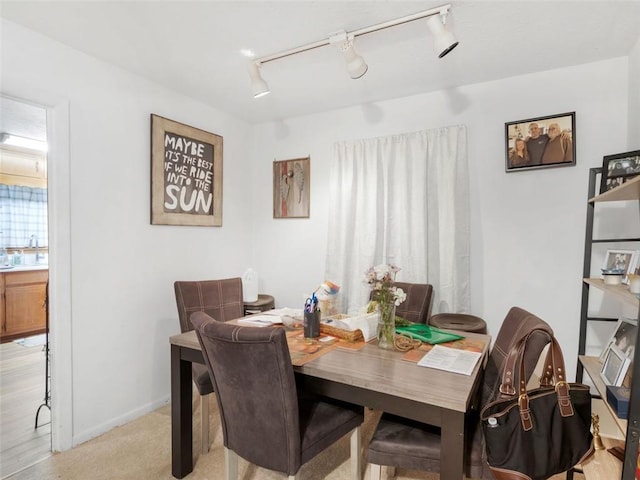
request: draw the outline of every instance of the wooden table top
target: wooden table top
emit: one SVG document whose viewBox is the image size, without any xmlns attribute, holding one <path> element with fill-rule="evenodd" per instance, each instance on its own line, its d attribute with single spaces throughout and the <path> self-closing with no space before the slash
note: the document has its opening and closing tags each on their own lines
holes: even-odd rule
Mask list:
<svg viewBox="0 0 640 480">
<path fill-rule="evenodd" d="M 484 363 L 479 361 L 471 375 L 458 374 L 420 366 L 413 362 L 402 359 L 403 352 L 379 349 L 376 344 L 366 344 L 361 350 L 353 351 L 337 348 L 300 367 L 294 367 L 295 371 L 307 375 L 416 401 L 460 412 L 468 411 L 471 400 L 471 392 Z M 170 337 L 171 344 L 201 351 L 195 331 L 182 334 Z M 480 340 L 484 342 L 483 359 L 489 348 L 491 337 L 487 335 L 464 332 L 456 332 L 470 339 Z"/>
</svg>

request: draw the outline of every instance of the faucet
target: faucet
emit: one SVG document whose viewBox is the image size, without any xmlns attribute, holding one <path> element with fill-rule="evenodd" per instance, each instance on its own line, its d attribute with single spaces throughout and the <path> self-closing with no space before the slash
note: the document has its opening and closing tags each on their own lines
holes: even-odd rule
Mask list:
<svg viewBox="0 0 640 480">
<path fill-rule="evenodd" d="M 37 237 L 34 233 L 30 236 L 29 243 L 29 248 L 35 248 L 35 263 L 38 263 L 43 257 L 44 256 L 39 253 L 39 246 Z"/>
</svg>

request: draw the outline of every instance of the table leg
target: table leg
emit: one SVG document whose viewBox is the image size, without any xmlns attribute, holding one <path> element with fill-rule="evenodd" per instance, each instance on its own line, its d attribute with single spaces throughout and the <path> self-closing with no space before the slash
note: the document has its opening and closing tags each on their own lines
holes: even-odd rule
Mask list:
<svg viewBox="0 0 640 480">
<path fill-rule="evenodd" d="M 171 344 L 171 416 L 172 434 L 172 475 L 177 478 L 182 478 L 193 471 L 193 446 L 192 433 L 193 429 L 192 418 L 192 363 L 181 359 L 181 347 Z"/>
<path fill-rule="evenodd" d="M 440 478 L 443 480 L 460 480 L 463 478 L 464 466 L 464 454 L 465 440 L 464 436 L 465 418 L 464 413 L 447 410 L 442 411 L 441 443 Z"/>
</svg>

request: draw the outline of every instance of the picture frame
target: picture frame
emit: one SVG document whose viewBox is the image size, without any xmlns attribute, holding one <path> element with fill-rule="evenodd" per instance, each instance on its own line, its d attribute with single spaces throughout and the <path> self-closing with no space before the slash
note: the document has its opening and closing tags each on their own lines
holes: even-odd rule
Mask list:
<svg viewBox="0 0 640 480">
<path fill-rule="evenodd" d="M 631 362 L 631 360 L 622 353 L 619 349 L 613 346 L 609 350 L 603 364 L 600 375 L 605 384 L 606 385 L 621 386 Z"/>
<path fill-rule="evenodd" d="M 274 160 L 273 165 L 273 218 L 309 218 L 310 214 L 310 157 L 285 160 Z"/>
<path fill-rule="evenodd" d="M 607 250 L 603 264 L 602 270 L 620 269 L 624 271 L 624 276 L 621 283 L 628 284 L 628 274 L 634 272 L 637 266 L 639 253 L 637 250 Z"/>
<path fill-rule="evenodd" d="M 222 226 L 222 178 L 223 156 L 223 137 L 209 132 L 165 118 L 151 113 L 151 225 L 203 226 Z"/>
<path fill-rule="evenodd" d="M 505 169 L 507 173 L 527 170 L 576 165 L 575 132 L 575 111 L 514 121 L 505 123 Z"/>
<path fill-rule="evenodd" d="M 600 189 L 600 194 L 604 193 L 609 190 L 625 183 L 640 174 L 640 150 L 636 150 L 622 153 L 604 156 L 603 160 Z"/>
<path fill-rule="evenodd" d="M 618 321 L 600 356 L 600 361 L 604 362 L 608 355 L 609 350 L 614 347 L 631 359 L 632 359 L 635 350 L 638 330 L 638 325 L 637 320 L 632 318 L 623 316 Z"/>
</svg>

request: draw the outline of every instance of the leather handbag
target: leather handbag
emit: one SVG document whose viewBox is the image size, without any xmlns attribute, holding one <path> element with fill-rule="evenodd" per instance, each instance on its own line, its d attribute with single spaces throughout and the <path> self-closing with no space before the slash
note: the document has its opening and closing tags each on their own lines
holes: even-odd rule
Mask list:
<svg viewBox="0 0 640 480">
<path fill-rule="evenodd" d="M 588 385 L 566 382 L 564 361 L 561 349 L 556 339 L 552 335 L 539 388 L 527 391 L 524 373 L 523 357 L 530 334 L 510 351 L 502 375 L 499 398 L 487 404 L 481 411 L 481 421 L 484 435 L 487 460 L 491 471 L 497 480 L 543 480 L 570 469 L 584 460 L 593 452 L 591 428 L 591 397 Z"/>
</svg>

